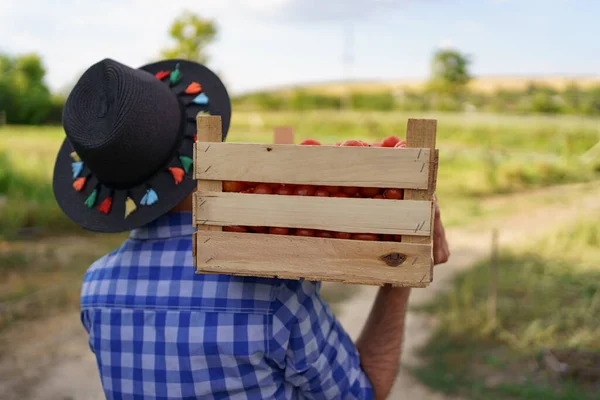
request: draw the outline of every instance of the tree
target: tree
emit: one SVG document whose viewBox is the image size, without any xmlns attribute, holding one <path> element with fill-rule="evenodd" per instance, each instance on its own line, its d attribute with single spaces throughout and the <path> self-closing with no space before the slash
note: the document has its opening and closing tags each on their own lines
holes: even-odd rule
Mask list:
<svg viewBox="0 0 600 400">
<path fill-rule="evenodd" d="M 454 50 L 439 50 L 434 55 L 431 65 L 431 77 L 428 85 L 430 90 L 434 92 L 455 95 L 463 94 L 467 84 L 471 78 L 469 67 L 471 61 L 468 55 L 462 54 L 458 51 Z"/>
<path fill-rule="evenodd" d="M 162 50 L 162 56 L 166 58 L 179 58 L 202 63 L 206 63 L 208 59 L 206 52 L 206 48 L 214 39 L 217 32 L 217 28 L 213 20 L 204 19 L 186 9 L 179 17 L 174 20 L 169 30 L 169 35 L 175 42 L 174 47 Z"/>
</svg>

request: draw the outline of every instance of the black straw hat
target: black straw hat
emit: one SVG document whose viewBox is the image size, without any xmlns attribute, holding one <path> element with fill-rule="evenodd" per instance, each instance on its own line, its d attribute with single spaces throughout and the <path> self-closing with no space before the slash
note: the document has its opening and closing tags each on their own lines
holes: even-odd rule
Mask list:
<svg viewBox="0 0 600 400">
<path fill-rule="evenodd" d="M 231 104 L 226 88 L 217 76 L 204 65 L 184 60 L 165 60 L 134 69 L 110 59 L 104 59 L 90 67 L 81 77 L 69 95 L 63 111 L 63 124 L 67 137 L 59 151 L 55 165 L 53 183 L 55 197 L 59 205 L 68 217 L 86 229 L 102 232 L 122 232 L 145 225 L 167 212 L 187 197 L 197 187 L 193 177 L 193 144 L 196 136 L 196 116 L 200 113 L 221 116 L 224 142 L 228 131 L 231 114 Z"/>
</svg>

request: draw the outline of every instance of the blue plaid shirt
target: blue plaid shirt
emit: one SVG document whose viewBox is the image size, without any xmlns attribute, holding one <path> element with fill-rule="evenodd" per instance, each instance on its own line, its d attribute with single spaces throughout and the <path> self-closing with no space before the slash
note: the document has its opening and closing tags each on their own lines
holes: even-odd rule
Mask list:
<svg viewBox="0 0 600 400">
<path fill-rule="evenodd" d="M 191 399 L 204 398 L 227 399 L 373 399 L 372 387 L 361 367 L 357 349 L 319 294 L 320 283 L 305 281 L 195 274 L 191 249 L 193 228 L 191 213 L 171 213 L 142 228 L 132 231 L 128 240 L 117 250 L 95 262 L 85 274 L 81 295 L 82 322 L 89 335 L 89 346 L 95 354 L 105 395 L 110 399 Z"/>
</svg>

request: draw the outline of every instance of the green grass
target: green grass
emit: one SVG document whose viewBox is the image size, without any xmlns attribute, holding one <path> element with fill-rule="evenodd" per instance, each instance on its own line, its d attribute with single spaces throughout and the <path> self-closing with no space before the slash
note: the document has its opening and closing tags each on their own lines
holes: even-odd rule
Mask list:
<svg viewBox="0 0 600 400">
<path fill-rule="evenodd" d="M 596 224 L 600 215 L 596 214 L 580 220 L 538 241 L 519 248 L 504 251 L 498 261 L 499 274 L 496 322 L 488 316 L 487 301 L 489 290 L 489 261 L 482 262 L 473 269 L 458 276 L 451 290 L 421 309 L 437 317 L 439 327 L 423 351 L 425 365 L 415 369 L 416 375 L 425 383 L 439 390 L 475 399 L 560 399 L 569 400 L 597 398 L 600 383 L 582 380 L 559 380 L 544 368 L 539 369 L 539 357 L 543 349 L 573 349 L 600 353 L 600 235 L 600 227 Z"/>
<path fill-rule="evenodd" d="M 499 194 L 527 191 L 536 188 L 559 184 L 595 180 L 599 175 L 599 163 L 585 164 L 579 157 L 600 140 L 600 120 L 596 118 L 564 117 L 523 117 L 473 114 L 357 112 L 316 111 L 302 113 L 294 112 L 235 112 L 228 141 L 271 142 L 273 138 L 273 128 L 280 125 L 290 125 L 294 127 L 297 142 L 305 138 L 316 138 L 327 144 L 346 139 L 358 138 L 373 142 L 389 135 L 405 136 L 407 118 L 412 117 L 438 118 L 438 145 L 440 156 L 437 191 L 441 200 L 445 202 L 446 224 L 451 225 L 465 223 L 486 213 L 480 199 Z M 60 211 L 55 203 L 51 186 L 51 179 L 55 155 L 64 136 L 61 127 L 26 127 L 8 126 L 0 129 L 0 236 L 6 236 L 23 227 L 41 227 L 54 233 L 72 231 L 77 228 Z"/>
</svg>

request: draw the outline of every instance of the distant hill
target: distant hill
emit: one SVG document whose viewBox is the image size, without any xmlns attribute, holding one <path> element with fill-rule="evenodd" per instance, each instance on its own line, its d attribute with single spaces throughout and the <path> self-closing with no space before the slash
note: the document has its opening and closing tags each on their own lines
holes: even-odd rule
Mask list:
<svg viewBox="0 0 600 400">
<path fill-rule="evenodd" d="M 426 81 L 422 79 L 401 79 L 380 81 L 374 80 L 326 82 L 264 89 L 260 92 L 277 93 L 283 95 L 290 93 L 298 89 L 302 89 L 312 93 L 339 95 L 348 91 L 366 93 L 372 92 L 393 91 L 405 89 L 421 89 Z M 531 83 L 562 89 L 569 84 L 574 83 L 583 88 L 600 85 L 600 75 L 596 76 L 488 76 L 476 78 L 470 82 L 469 87 L 475 91 L 490 93 L 500 89 L 511 89 L 516 90 L 523 89 Z"/>
</svg>

